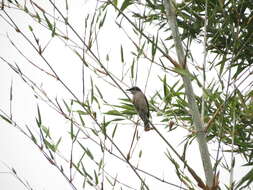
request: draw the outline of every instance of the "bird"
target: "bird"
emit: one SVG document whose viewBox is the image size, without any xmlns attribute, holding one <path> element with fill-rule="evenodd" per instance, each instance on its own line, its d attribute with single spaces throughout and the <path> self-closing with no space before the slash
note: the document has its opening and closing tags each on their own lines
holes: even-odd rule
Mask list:
<svg viewBox="0 0 253 190">
<path fill-rule="evenodd" d="M 133 96 L 132 101 L 135 108 L 138 114 L 144 123 L 144 130 L 147 131 L 151 130 L 152 129 L 149 124 L 149 116 L 150 118 L 149 105 L 147 99 L 145 95 L 138 86 L 134 86 L 131 88 L 126 90 L 131 92 Z"/>
</svg>

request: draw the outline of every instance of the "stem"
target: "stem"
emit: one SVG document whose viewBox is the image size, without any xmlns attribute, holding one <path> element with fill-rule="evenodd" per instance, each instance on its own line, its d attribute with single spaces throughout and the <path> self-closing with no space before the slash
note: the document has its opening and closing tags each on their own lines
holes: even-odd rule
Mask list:
<svg viewBox="0 0 253 190">
<path fill-rule="evenodd" d="M 199 146 L 202 162 L 205 174 L 207 186 L 211 187 L 213 182 L 213 174 L 211 161 L 206 139 L 205 137 L 205 133 L 203 131 L 204 128 L 203 123 L 201 120 L 201 116 L 197 106 L 196 101 L 191 82 L 191 79 L 186 75 L 181 75 L 182 78 L 184 83 L 185 88 L 185 92 L 188 100 L 188 104 L 192 117 L 193 122 L 196 130 L 198 131 L 196 135 L 196 136 Z M 170 0 L 164 0 L 164 5 L 166 13 L 166 14 L 170 27 L 174 41 L 179 64 L 181 68 L 188 72 L 189 72 L 186 65 L 185 60 L 185 55 L 181 40 L 179 34 L 178 27 L 176 21 L 175 8 L 172 1 Z"/>
</svg>

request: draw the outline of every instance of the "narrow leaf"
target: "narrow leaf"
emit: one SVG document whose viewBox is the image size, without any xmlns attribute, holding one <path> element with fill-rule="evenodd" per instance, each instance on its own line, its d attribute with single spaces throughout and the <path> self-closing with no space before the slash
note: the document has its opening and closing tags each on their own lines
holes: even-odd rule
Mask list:
<svg viewBox="0 0 253 190">
<path fill-rule="evenodd" d="M 10 120 L 6 117 L 1 114 L 0 113 L 0 117 L 4 120 L 10 124 L 12 124 L 11 120 Z"/>
<path fill-rule="evenodd" d="M 116 124 L 113 131 L 112 136 L 113 139 L 116 133 L 117 127 L 119 125 Z"/>
<path fill-rule="evenodd" d="M 122 113 L 116 110 L 109 110 L 111 111 L 105 112 L 105 114 L 110 115 L 122 116 Z"/>
<path fill-rule="evenodd" d="M 124 54 L 122 44 L 120 49 L 121 51 L 121 62 L 124 63 Z"/>
<path fill-rule="evenodd" d="M 53 27 L 51 23 L 48 18 L 47 18 L 45 14 L 43 14 L 44 17 L 48 26 L 51 31 L 53 31 Z"/>
<path fill-rule="evenodd" d="M 42 122 L 41 120 L 41 116 L 39 106 L 37 105 L 38 118 L 37 122 L 38 126 L 40 126 Z"/>
<path fill-rule="evenodd" d="M 122 5 L 120 9 L 120 12 L 122 12 L 129 6 L 133 3 L 132 0 L 125 0 Z M 120 14 L 119 12 L 119 14 L 118 17 Z"/>
<path fill-rule="evenodd" d="M 118 1 L 117 0 L 113 0 L 113 4 L 116 8 L 117 7 Z"/>
</svg>

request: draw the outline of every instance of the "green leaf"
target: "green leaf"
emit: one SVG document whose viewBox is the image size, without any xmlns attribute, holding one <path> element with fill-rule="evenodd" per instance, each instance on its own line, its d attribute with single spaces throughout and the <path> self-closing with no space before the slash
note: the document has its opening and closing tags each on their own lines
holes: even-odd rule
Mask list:
<svg viewBox="0 0 253 190">
<path fill-rule="evenodd" d="M 141 158 L 142 154 L 142 150 L 140 150 L 139 153 L 138 157 Z"/>
<path fill-rule="evenodd" d="M 12 102 L 13 96 L 13 80 L 11 80 L 10 94 L 10 102 Z"/>
<path fill-rule="evenodd" d="M 92 154 L 88 148 L 86 148 L 78 141 L 79 144 L 84 151 L 90 158 L 92 160 L 94 160 L 94 158 Z"/>
<path fill-rule="evenodd" d="M 131 78 L 134 78 L 134 70 L 135 60 L 133 58 L 133 61 L 131 65 Z"/>
<path fill-rule="evenodd" d="M 106 56 L 106 61 L 109 62 L 110 61 L 110 57 L 108 53 Z"/>
<path fill-rule="evenodd" d="M 101 99 L 103 99 L 103 96 L 101 92 L 97 86 L 95 84 L 95 87 Z"/>
<path fill-rule="evenodd" d="M 93 81 L 92 77 L 90 77 L 91 89 L 90 91 L 91 95 L 90 94 L 91 100 L 91 105 L 93 103 L 94 97 L 94 93 L 93 86 L 94 88 Z"/>
<path fill-rule="evenodd" d="M 163 88 L 165 100 L 168 96 L 169 94 L 168 86 L 167 85 L 166 74 L 163 79 Z"/>
<path fill-rule="evenodd" d="M 76 112 L 80 115 L 90 115 L 88 113 L 80 110 L 76 110 L 78 111 L 74 111 Z"/>
<path fill-rule="evenodd" d="M 85 176 L 85 174 L 79 169 L 79 165 L 77 165 L 74 163 L 72 163 L 76 170 L 83 176 Z"/>
<path fill-rule="evenodd" d="M 33 32 L 33 29 L 31 25 L 28 26 L 30 31 Z"/>
<path fill-rule="evenodd" d="M 179 74 L 183 76 L 186 76 L 190 78 L 190 79 L 194 79 L 194 77 L 190 72 L 185 69 L 181 68 L 174 68 L 174 71 Z"/>
<path fill-rule="evenodd" d="M 86 171 L 84 166 L 82 162 L 81 163 L 82 169 L 85 175 L 88 176 L 89 179 L 93 180 L 92 176 Z"/>
<path fill-rule="evenodd" d="M 10 124 L 12 124 L 12 121 L 10 120 L 6 117 L 1 114 L 0 113 L 0 117 L 4 120 Z"/>
<path fill-rule="evenodd" d="M 71 118 L 71 120 L 70 133 L 71 139 L 73 142 L 74 135 L 73 126 L 73 122 Z"/>
<path fill-rule="evenodd" d="M 116 110 L 109 110 L 111 111 L 105 112 L 105 114 L 110 115 L 122 116 L 122 113 Z"/>
<path fill-rule="evenodd" d="M 113 2 L 112 2 L 115 7 L 117 7 L 118 1 L 117 0 L 113 0 Z"/>
<path fill-rule="evenodd" d="M 53 27 L 52 34 L 51 34 L 53 38 L 55 36 L 56 32 L 56 24 L 54 22 Z"/>
<path fill-rule="evenodd" d="M 148 5 L 149 6 L 153 9 L 157 9 L 156 8 L 155 4 L 151 4 L 153 3 L 149 0 L 146 0 Z"/>
<path fill-rule="evenodd" d="M 121 62 L 124 63 L 124 54 L 122 44 L 120 49 L 121 53 Z"/>
<path fill-rule="evenodd" d="M 101 126 L 102 132 L 106 138 L 106 127 L 109 125 L 110 121 L 109 122 L 105 122 L 105 118 L 104 116 L 104 120 Z"/>
<path fill-rule="evenodd" d="M 53 26 L 49 20 L 46 16 L 45 13 L 43 15 L 50 30 L 53 31 Z"/>
<path fill-rule="evenodd" d="M 94 158 L 92 154 L 88 148 L 86 150 L 87 155 L 89 156 L 91 160 L 94 160 Z"/>
<path fill-rule="evenodd" d="M 101 28 L 103 26 L 107 13 L 107 11 L 104 15 L 103 19 L 101 20 L 99 24 L 99 28 Z"/>
<path fill-rule="evenodd" d="M 87 68 L 88 66 L 88 65 L 84 58 L 75 50 L 73 50 L 74 52 L 80 59 Z"/>
<path fill-rule="evenodd" d="M 79 118 L 83 127 L 85 126 L 85 122 L 84 122 L 82 117 L 79 113 Z"/>
<path fill-rule="evenodd" d="M 98 182 L 98 176 L 95 170 L 94 169 L 95 182 L 97 186 L 98 184 L 99 180 Z"/>
<path fill-rule="evenodd" d="M 62 138 L 63 137 L 60 137 L 57 142 L 55 146 L 55 150 L 57 150 Z"/>
<path fill-rule="evenodd" d="M 64 99 L 63 98 L 63 102 L 65 106 L 66 107 L 68 112 L 71 113 L 71 110 L 67 103 L 66 103 Z"/>
<path fill-rule="evenodd" d="M 100 171 L 103 165 L 103 159 L 105 158 L 102 158 L 99 163 L 98 166 L 99 164 L 99 171 Z"/>
<path fill-rule="evenodd" d="M 36 18 L 38 19 L 38 23 L 41 23 L 41 19 L 38 13 L 36 11 Z"/>
<path fill-rule="evenodd" d="M 113 186 L 114 186 L 114 184 L 106 175 L 105 178 L 110 185 Z M 116 176 L 115 179 L 117 179 Z"/>
<path fill-rule="evenodd" d="M 152 56 L 152 60 L 153 62 L 156 53 L 158 40 L 158 32 L 156 38 L 153 36 L 153 40 L 151 41 L 153 41 L 151 51 Z"/>
<path fill-rule="evenodd" d="M 40 111 L 38 104 L 37 106 L 38 120 L 36 117 L 36 121 L 39 128 L 40 128 L 42 123 Z"/>
<path fill-rule="evenodd" d="M 115 136 L 118 125 L 116 124 L 113 131 L 112 136 L 113 139 L 114 137 Z"/>
<path fill-rule="evenodd" d="M 217 65 L 220 65 L 219 76 L 221 76 L 223 72 L 225 63 L 226 63 L 227 59 L 226 60 L 226 55 L 224 55 L 223 58 Z"/>
<path fill-rule="evenodd" d="M 121 12 L 122 12 L 129 6 L 133 3 L 132 0 L 125 0 L 122 5 L 120 9 L 120 12 L 118 16 L 119 16 Z"/>
<path fill-rule="evenodd" d="M 50 142 L 45 139 L 44 140 L 44 141 L 46 148 L 52 150 L 54 153 L 56 150 L 56 149 L 55 145 L 51 144 Z"/>
<path fill-rule="evenodd" d="M 50 132 L 49 128 L 48 128 L 43 125 L 41 125 L 41 127 L 47 138 L 48 136 L 51 140 Z"/>
<path fill-rule="evenodd" d="M 30 134 L 32 140 L 37 146 L 37 141 L 35 137 L 31 131 L 28 127 L 27 125 L 26 127 L 27 129 Z"/>
<path fill-rule="evenodd" d="M 27 13 L 29 13 L 29 11 L 26 5 L 24 7 L 24 11 Z"/>
<path fill-rule="evenodd" d="M 253 169 L 251 169 L 246 175 L 242 177 L 242 178 L 238 184 L 236 188 L 237 190 L 241 185 L 242 187 L 239 189 L 244 189 L 245 187 L 249 187 L 249 186 L 253 181 Z M 246 182 L 248 182 L 243 186 L 242 185 Z"/>
</svg>

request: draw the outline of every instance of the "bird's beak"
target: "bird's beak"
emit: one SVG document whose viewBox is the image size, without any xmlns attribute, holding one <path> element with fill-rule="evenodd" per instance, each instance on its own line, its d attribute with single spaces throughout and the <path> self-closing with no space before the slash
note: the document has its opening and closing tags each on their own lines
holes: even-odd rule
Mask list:
<svg viewBox="0 0 253 190">
<path fill-rule="evenodd" d="M 129 93 L 132 94 L 132 93 L 131 89 L 126 89 L 126 91 L 129 95 Z"/>
</svg>

